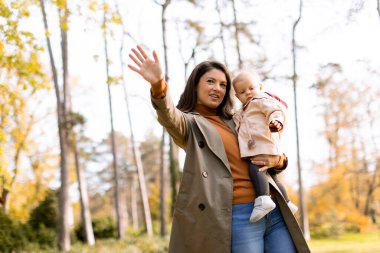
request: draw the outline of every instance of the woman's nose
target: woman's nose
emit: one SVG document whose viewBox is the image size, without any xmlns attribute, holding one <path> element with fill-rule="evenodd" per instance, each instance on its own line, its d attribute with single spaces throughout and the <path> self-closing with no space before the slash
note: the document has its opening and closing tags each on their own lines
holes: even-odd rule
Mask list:
<svg viewBox="0 0 380 253">
<path fill-rule="evenodd" d="M 221 85 L 219 83 L 215 83 L 213 86 L 213 90 L 220 90 L 221 89 Z"/>
</svg>

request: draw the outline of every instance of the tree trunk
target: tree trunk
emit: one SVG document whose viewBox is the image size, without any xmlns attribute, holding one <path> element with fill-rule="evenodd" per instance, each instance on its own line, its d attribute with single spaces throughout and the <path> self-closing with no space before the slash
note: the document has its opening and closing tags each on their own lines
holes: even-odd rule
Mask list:
<svg viewBox="0 0 380 253">
<path fill-rule="evenodd" d="M 76 143 L 74 140 L 73 145 L 74 155 L 75 161 L 75 165 L 77 174 L 78 186 L 80 195 L 81 213 L 82 222 L 83 226 L 83 230 L 85 237 L 87 243 L 91 246 L 95 244 L 95 240 L 93 230 L 90 210 L 87 190 L 85 178 L 84 179 L 82 168 L 80 164 L 79 157 L 79 152 L 78 152 Z"/>
<path fill-rule="evenodd" d="M 63 73 L 63 94 L 62 103 L 64 123 L 63 130 L 64 128 L 64 140 L 66 148 L 65 150 L 66 152 L 67 160 L 68 162 L 69 150 L 69 131 L 67 122 L 69 122 L 69 108 L 71 107 L 70 102 L 70 88 L 68 80 L 69 75 L 68 70 L 68 42 L 67 35 L 68 15 L 67 2 L 65 2 L 64 9 L 61 9 L 59 17 L 60 19 L 61 41 L 61 45 Z M 59 197 L 60 215 L 60 221 L 59 246 L 60 250 L 69 251 L 71 246 L 70 237 L 70 226 L 69 221 L 70 203 L 68 190 L 69 186 L 69 168 L 65 166 L 61 171 L 61 188 Z"/>
<path fill-rule="evenodd" d="M 140 158 L 141 156 L 139 150 L 135 145 L 133 150 L 136 161 L 137 170 L 140 188 L 140 193 L 141 193 L 144 215 L 146 226 L 148 236 L 152 236 L 153 234 L 153 229 L 151 215 L 149 204 L 148 197 L 145 180 L 145 176 L 143 170 L 142 163 Z"/>
<path fill-rule="evenodd" d="M 161 182 L 160 195 L 160 206 L 161 210 L 160 217 L 160 232 L 161 236 L 166 236 L 166 225 L 165 216 L 166 218 L 165 197 L 164 183 L 165 181 L 164 174 L 165 169 L 164 162 L 164 152 L 165 138 L 166 132 L 163 128 L 161 151 L 160 182 Z M 171 0 L 166 0 L 162 6 L 162 13 L 161 18 L 164 54 L 165 72 L 165 80 L 169 82 L 169 75 L 168 56 L 167 50 L 166 27 L 166 19 L 165 15 L 167 8 L 171 2 Z M 174 148 L 175 144 L 171 144 L 169 149 L 169 165 L 171 169 L 170 171 L 171 177 L 171 181 L 176 180 L 176 176 L 172 174 L 173 170 L 175 174 L 178 169 L 178 161 L 174 158 L 179 156 L 174 153 L 178 153 L 178 149 Z M 172 197 L 174 191 L 177 191 L 176 187 L 172 188 Z M 175 203 L 175 199 L 172 198 L 172 207 Z M 175 181 L 174 186 L 177 185 Z M 169 142 L 171 143 L 171 137 Z"/>
<path fill-rule="evenodd" d="M 64 101 L 61 96 L 58 81 L 58 76 L 52 49 L 50 38 L 48 35 L 48 28 L 47 17 L 44 2 L 44 0 L 39 0 L 42 13 L 46 39 L 52 73 L 56 97 L 57 109 L 57 120 L 59 136 L 60 150 L 60 162 L 61 186 L 59 200 L 58 243 L 59 250 L 70 251 L 70 236 L 68 214 L 69 210 L 68 187 L 68 141 L 66 127 L 66 110 Z M 62 49 L 67 48 L 67 40 L 62 39 Z M 67 66 L 67 61 L 64 65 L 64 70 Z M 66 52 L 62 51 L 62 55 Z M 67 74 L 67 70 L 63 75 Z M 64 15 L 67 15 L 66 10 Z"/>
<path fill-rule="evenodd" d="M 243 62 L 242 62 L 240 50 L 239 32 L 239 25 L 237 21 L 237 16 L 235 4 L 235 0 L 232 0 L 233 12 L 234 20 L 234 24 L 235 30 L 234 37 L 236 45 L 236 50 L 238 58 L 238 65 L 239 69 L 242 69 Z"/>
<path fill-rule="evenodd" d="M 124 80 L 124 73 L 122 76 L 122 83 L 128 118 L 128 122 L 130 127 L 132 150 L 133 155 L 135 164 L 137 168 L 138 175 L 140 188 L 141 197 L 143 205 L 145 221 L 148 236 L 153 236 L 153 228 L 150 209 L 146 187 L 146 183 L 145 178 L 144 171 L 139 151 L 135 141 L 133 128 L 130 110 L 129 105 L 128 95 L 127 93 L 125 79 Z M 125 69 L 124 65 L 123 56 L 123 51 L 124 35 L 127 34 L 123 25 L 123 33 L 121 46 L 120 51 L 120 59 L 121 69 L 123 70 Z"/>
<path fill-rule="evenodd" d="M 7 206 L 8 201 L 7 201 L 9 193 L 9 190 L 5 188 L 3 188 L 2 193 L 0 197 L 0 204 L 4 206 L 2 208 L 4 212 L 5 214 L 7 209 L 8 209 Z M 5 181 L 3 176 L 2 178 L 3 184 L 5 184 L 4 181 Z"/>
<path fill-rule="evenodd" d="M 296 47 L 295 34 L 296 28 L 301 18 L 302 12 L 302 0 L 300 0 L 299 11 L 299 15 L 297 19 L 293 25 L 292 34 L 292 44 L 293 66 L 293 73 L 292 77 L 293 85 L 294 100 L 295 120 L 296 136 L 297 158 L 298 177 L 299 191 L 299 200 L 301 219 L 301 227 L 303 231 L 305 237 L 308 241 L 310 238 L 309 225 L 308 221 L 307 208 L 304 195 L 303 186 L 302 172 L 300 158 L 300 153 L 299 136 L 298 125 L 297 90 L 297 80 L 298 78 L 296 70 Z"/>
<path fill-rule="evenodd" d="M 228 67 L 227 55 L 226 50 L 227 52 L 226 47 L 224 35 L 224 28 L 225 24 L 223 22 L 224 19 L 221 13 L 221 9 L 219 5 L 219 0 L 216 0 L 216 9 L 218 13 L 220 29 L 219 34 L 220 32 L 220 39 L 222 44 L 223 52 L 224 62 L 227 67 Z"/>
<path fill-rule="evenodd" d="M 103 3 L 104 10 L 103 21 L 103 28 L 104 44 L 106 67 L 106 72 L 107 80 L 106 82 L 108 94 L 110 115 L 111 135 L 111 148 L 113 160 L 112 164 L 113 172 L 114 188 L 114 192 L 115 210 L 116 214 L 118 239 L 124 239 L 125 225 L 122 218 L 122 212 L 121 208 L 119 178 L 119 174 L 117 164 L 117 157 L 116 152 L 115 137 L 113 121 L 112 97 L 111 93 L 109 79 L 110 81 L 109 66 L 108 46 L 107 35 L 107 24 L 106 1 L 104 0 Z"/>
<path fill-rule="evenodd" d="M 132 222 L 132 226 L 134 230 L 138 230 L 139 227 L 137 205 L 137 179 L 138 181 L 137 175 L 134 171 L 132 176 L 131 190 L 131 210 Z"/>
<path fill-rule="evenodd" d="M 161 145 L 160 150 L 160 178 L 160 235 L 165 237 L 166 233 L 166 223 L 165 216 L 166 218 L 165 198 L 165 161 L 164 157 L 165 147 L 165 129 L 163 128 Z"/>
</svg>

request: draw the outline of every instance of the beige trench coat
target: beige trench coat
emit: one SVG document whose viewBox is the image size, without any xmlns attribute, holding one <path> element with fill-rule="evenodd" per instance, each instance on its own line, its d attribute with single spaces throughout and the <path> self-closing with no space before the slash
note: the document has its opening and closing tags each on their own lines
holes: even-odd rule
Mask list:
<svg viewBox="0 0 380 253">
<path fill-rule="evenodd" d="M 186 151 L 186 155 L 183 174 L 173 216 L 172 227 L 169 246 L 169 253 L 231 253 L 231 245 L 232 205 L 233 179 L 222 141 L 220 136 L 211 123 L 197 113 L 183 113 L 174 107 L 170 95 L 162 99 L 152 99 L 152 103 L 157 112 L 158 120 L 166 129 L 176 143 Z M 295 218 L 292 214 L 278 190 L 274 190 L 278 202 L 293 239 L 299 252 L 304 253 L 310 252 Z M 227 124 L 234 130 L 234 122 L 228 119 Z"/>
</svg>

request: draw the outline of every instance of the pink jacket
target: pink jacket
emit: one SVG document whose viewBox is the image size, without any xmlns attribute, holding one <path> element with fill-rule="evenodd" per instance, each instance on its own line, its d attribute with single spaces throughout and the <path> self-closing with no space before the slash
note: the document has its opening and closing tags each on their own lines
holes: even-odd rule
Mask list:
<svg viewBox="0 0 380 253">
<path fill-rule="evenodd" d="M 248 103 L 243 106 L 233 117 L 238 134 L 238 138 L 241 157 L 250 157 L 261 154 L 274 155 L 282 155 L 283 153 L 280 141 L 282 132 L 284 128 L 282 128 L 281 132 L 271 132 L 269 128 L 269 123 L 274 120 L 277 120 L 285 127 L 285 106 L 273 97 L 268 94 L 263 92 L 259 96 L 255 97 Z"/>
</svg>

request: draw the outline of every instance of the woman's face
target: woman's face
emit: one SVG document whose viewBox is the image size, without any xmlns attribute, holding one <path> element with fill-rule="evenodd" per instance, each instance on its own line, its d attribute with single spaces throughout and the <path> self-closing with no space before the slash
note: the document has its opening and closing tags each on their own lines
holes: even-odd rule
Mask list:
<svg viewBox="0 0 380 253">
<path fill-rule="evenodd" d="M 225 74 L 221 70 L 217 69 L 212 69 L 204 74 L 200 79 L 197 89 L 197 104 L 201 104 L 210 108 L 215 109 L 221 104 L 226 93 L 227 82 Z"/>
</svg>

